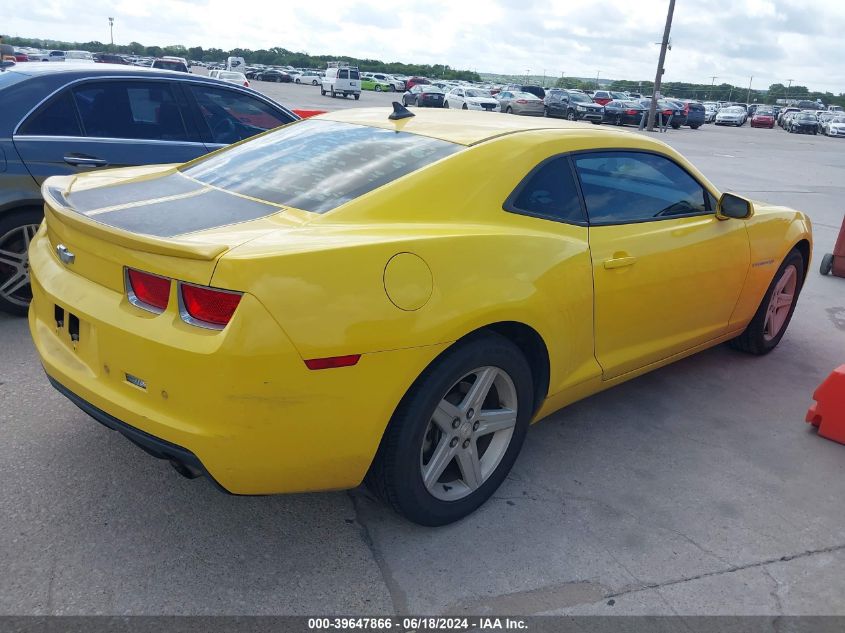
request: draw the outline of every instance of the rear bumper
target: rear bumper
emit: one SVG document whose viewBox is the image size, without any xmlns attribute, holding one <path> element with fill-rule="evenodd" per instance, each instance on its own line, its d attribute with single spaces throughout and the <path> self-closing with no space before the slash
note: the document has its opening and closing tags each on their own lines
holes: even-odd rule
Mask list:
<svg viewBox="0 0 845 633">
<path fill-rule="evenodd" d="M 173 464 L 179 472 L 188 476 L 199 476 L 208 474 L 205 468 L 198 458 L 189 450 L 140 430 L 118 419 L 82 398 L 48 375 L 48 379 L 53 387 L 66 397 L 85 413 L 104 426 L 121 434 L 150 455 L 158 459 L 166 460 Z M 218 485 L 222 490 L 226 489 Z"/>
<path fill-rule="evenodd" d="M 29 330 L 48 377 L 69 399 L 106 426 L 119 431 L 157 457 L 172 460 L 207 474 L 232 494 L 267 494 L 357 487 L 367 471 L 395 407 L 420 373 L 448 344 L 366 353 L 355 366 L 312 372 L 272 316 L 255 297 L 245 294 L 231 323 L 222 331 L 205 330 L 182 323 L 175 300 L 161 315 L 147 313 L 130 304 L 124 294 L 90 280 L 59 263 L 42 228 L 29 248 L 33 297 L 29 313 Z M 69 329 L 70 314 L 78 319 L 78 341 L 74 341 Z M 56 309 L 66 314 L 64 326 L 57 328 Z"/>
</svg>

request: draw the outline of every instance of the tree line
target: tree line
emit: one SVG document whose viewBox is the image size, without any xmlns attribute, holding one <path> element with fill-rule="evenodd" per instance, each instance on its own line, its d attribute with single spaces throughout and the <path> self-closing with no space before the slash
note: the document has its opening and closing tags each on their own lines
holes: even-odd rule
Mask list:
<svg viewBox="0 0 845 633">
<path fill-rule="evenodd" d="M 385 62 L 380 60 L 331 55 L 310 55 L 306 53 L 290 51 L 281 47 L 255 50 L 240 48 L 225 50 L 217 48 L 187 47 L 180 45 L 162 46 L 146 46 L 137 42 L 131 42 L 127 45 L 109 45 L 98 41 L 84 42 L 69 42 L 30 38 L 3 36 L 5 42 L 14 46 L 64 50 L 85 50 L 91 52 L 111 52 L 120 54 L 150 57 L 159 57 L 167 55 L 183 57 L 196 61 L 209 62 L 221 62 L 230 56 L 243 57 L 247 64 L 255 64 L 289 66 L 304 68 L 325 69 L 327 61 L 343 61 L 356 66 L 363 71 L 378 71 L 397 74 L 418 75 L 434 78 L 475 81 L 481 80 L 475 71 L 454 69 L 448 65 L 438 64 L 411 64 L 400 62 Z"/>
</svg>

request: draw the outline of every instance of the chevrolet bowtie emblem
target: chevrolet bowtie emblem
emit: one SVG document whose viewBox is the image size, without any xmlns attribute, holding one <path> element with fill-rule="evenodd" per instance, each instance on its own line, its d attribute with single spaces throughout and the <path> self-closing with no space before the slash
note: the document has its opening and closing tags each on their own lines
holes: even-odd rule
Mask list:
<svg viewBox="0 0 845 633">
<path fill-rule="evenodd" d="M 65 245 L 61 244 L 56 246 L 56 251 L 59 258 L 64 264 L 69 265 L 74 263 L 75 259 L 75 254 L 70 251 Z"/>
</svg>

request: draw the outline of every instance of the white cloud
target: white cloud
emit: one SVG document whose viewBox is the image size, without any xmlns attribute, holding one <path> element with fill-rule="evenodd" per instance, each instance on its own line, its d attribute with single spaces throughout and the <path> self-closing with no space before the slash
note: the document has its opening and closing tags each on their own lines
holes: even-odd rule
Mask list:
<svg viewBox="0 0 845 633">
<path fill-rule="evenodd" d="M 321 0 L 315 3 L 272 0 L 84 0 L 41 0 L 17 6 L 16 15 L 4 17 L 0 27 L 7 34 L 77 41 L 109 41 L 108 16 L 115 17 L 115 42 L 228 48 L 267 48 L 275 46 L 317 54 L 342 54 L 395 61 L 448 64 L 452 67 L 522 75 L 527 69 L 536 74 L 594 77 L 598 71 L 603 78 L 652 79 L 668 0 L 606 0 L 597 3 L 553 2 L 546 0 L 404 0 L 399 3 L 369 0 Z M 712 0 L 704 1 L 677 0 L 671 50 L 667 59 L 665 80 L 709 83 L 713 74 L 721 81 L 744 86 L 753 75 L 755 88 L 790 79 L 814 89 L 845 92 L 845 72 L 842 67 L 841 33 L 845 32 L 845 2 L 839 0 Z"/>
</svg>

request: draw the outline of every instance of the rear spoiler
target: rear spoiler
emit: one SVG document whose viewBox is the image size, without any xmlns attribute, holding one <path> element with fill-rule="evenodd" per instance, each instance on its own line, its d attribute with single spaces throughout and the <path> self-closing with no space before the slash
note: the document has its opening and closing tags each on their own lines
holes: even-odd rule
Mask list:
<svg viewBox="0 0 845 633">
<path fill-rule="evenodd" d="M 202 261 L 213 261 L 228 249 L 228 245 L 203 243 L 166 239 L 124 231 L 98 222 L 73 210 L 67 203 L 64 193 L 54 178 L 47 179 L 42 187 L 42 194 L 45 201 L 45 216 L 48 221 L 57 221 L 76 230 L 122 247 L 142 252 Z M 70 179 L 66 191 L 72 184 L 74 179 Z"/>
</svg>

